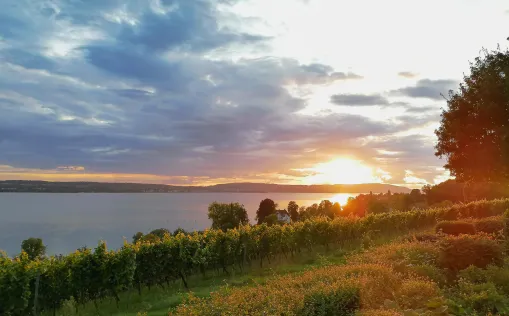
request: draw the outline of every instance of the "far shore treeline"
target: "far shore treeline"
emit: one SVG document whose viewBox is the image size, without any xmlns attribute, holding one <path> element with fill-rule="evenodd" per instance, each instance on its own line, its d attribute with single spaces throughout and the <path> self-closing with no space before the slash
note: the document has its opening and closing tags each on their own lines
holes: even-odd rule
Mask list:
<svg viewBox="0 0 509 316">
<path fill-rule="evenodd" d="M 160 184 L 120 183 L 92 182 L 59 182 L 37 181 L 15 180 L 8 180 L 4 181 L 0 181 L 0 193 L 5 192 L 60 193 L 206 193 L 210 192 L 218 193 L 222 192 L 229 193 L 339 193 L 361 193 L 372 192 L 381 193 L 390 190 L 395 193 L 406 193 L 411 192 L 409 188 L 389 184 L 375 183 L 354 184 L 312 185 L 291 185 L 260 183 L 230 183 L 207 186 L 180 186 Z"/>
</svg>

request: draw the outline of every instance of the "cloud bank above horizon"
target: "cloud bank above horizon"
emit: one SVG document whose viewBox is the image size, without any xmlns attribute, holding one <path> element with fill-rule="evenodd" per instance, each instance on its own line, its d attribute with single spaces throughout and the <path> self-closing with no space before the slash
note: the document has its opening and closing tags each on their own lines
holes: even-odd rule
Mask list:
<svg viewBox="0 0 509 316">
<path fill-rule="evenodd" d="M 244 181 L 282 183 L 311 183 L 335 180 L 316 175 L 321 166 L 337 167 L 354 165 L 367 172 L 362 181 L 385 182 L 416 187 L 448 179 L 442 161 L 434 156 L 434 130 L 439 124 L 441 108 L 446 105 L 443 95 L 457 87 L 471 60 L 478 56 L 481 48 L 505 47 L 509 26 L 508 5 L 503 1 L 435 0 L 410 4 L 402 0 L 377 1 L 289 0 L 229 0 L 33 1 L 6 0 L 0 16 L 0 179 L 31 179 L 61 181 L 147 182 L 186 185 Z M 332 161 L 347 161 L 339 166 Z"/>
</svg>

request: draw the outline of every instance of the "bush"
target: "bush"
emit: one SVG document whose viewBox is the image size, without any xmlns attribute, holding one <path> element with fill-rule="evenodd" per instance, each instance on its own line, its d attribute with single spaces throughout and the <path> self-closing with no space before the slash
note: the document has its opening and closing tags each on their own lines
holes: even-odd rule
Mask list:
<svg viewBox="0 0 509 316">
<path fill-rule="evenodd" d="M 472 265 L 477 267 L 484 268 L 491 264 L 500 265 L 503 263 L 503 249 L 495 240 L 483 235 L 462 235 L 455 237 L 446 237 L 440 244 L 440 250 L 439 265 L 443 268 L 456 272 Z"/>
<path fill-rule="evenodd" d="M 474 222 L 475 228 L 477 232 L 483 232 L 489 234 L 494 234 L 503 231 L 504 227 L 505 227 L 503 219 L 499 217 L 488 217 L 490 218 L 479 219 Z"/>
<path fill-rule="evenodd" d="M 509 267 L 505 266 L 501 267 L 491 265 L 485 269 L 481 269 L 473 266 L 467 267 L 469 268 L 463 270 L 459 273 L 459 277 L 463 280 L 467 281 L 471 283 L 478 284 L 491 282 L 496 286 L 498 290 L 502 291 L 505 295 L 509 296 Z"/>
<path fill-rule="evenodd" d="M 439 240 L 439 236 L 435 235 L 437 234 L 429 233 L 416 233 L 418 234 L 413 234 L 413 235 L 407 238 L 407 241 L 429 242 L 435 242 Z"/>
<path fill-rule="evenodd" d="M 438 223 L 435 227 L 436 232 L 441 232 L 450 235 L 454 235 L 456 236 L 462 234 L 467 234 L 471 235 L 476 234 L 476 230 L 474 224 L 464 221 L 443 221 Z"/>
<path fill-rule="evenodd" d="M 438 267 L 434 265 L 428 264 L 422 264 L 418 265 L 413 265 L 408 268 L 414 275 L 428 279 L 436 283 L 441 286 L 446 285 L 447 281 L 447 277 L 443 270 Z"/>
<path fill-rule="evenodd" d="M 509 299 L 498 291 L 496 287 L 493 283 L 486 283 L 476 284 L 468 282 L 469 281 L 460 280 L 454 296 L 455 303 L 461 306 L 462 312 L 460 315 L 509 315 Z"/>
<path fill-rule="evenodd" d="M 360 308 L 360 297 L 358 288 L 345 288 L 330 292 L 318 292 L 304 297 L 304 307 L 296 314 L 302 316 L 313 316 L 317 315 L 338 316 L 346 316 L 355 315 L 357 310 Z"/>
<path fill-rule="evenodd" d="M 439 297 L 439 290 L 438 286 L 434 283 L 430 281 L 424 280 L 414 279 L 404 281 L 401 286 L 396 293 L 396 300 L 399 306 L 405 309 L 414 309 L 423 308 L 427 307 L 427 303 L 432 299 Z"/>
<path fill-rule="evenodd" d="M 435 266 L 439 256 L 439 249 L 433 243 L 406 242 L 402 243 L 396 243 L 385 245 L 363 253 L 350 257 L 349 262 L 354 263 L 363 263 L 391 265 L 398 272 L 410 274 L 415 274 L 415 268 L 422 265 L 428 265 Z"/>
</svg>

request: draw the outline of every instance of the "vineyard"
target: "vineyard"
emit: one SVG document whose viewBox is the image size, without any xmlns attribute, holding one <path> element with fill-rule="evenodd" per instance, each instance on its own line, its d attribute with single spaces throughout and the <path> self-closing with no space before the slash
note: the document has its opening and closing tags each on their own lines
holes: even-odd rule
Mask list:
<svg viewBox="0 0 509 316">
<path fill-rule="evenodd" d="M 360 218 L 338 218 L 331 220 L 320 218 L 287 225 L 268 225 L 244 226 L 226 231 L 212 230 L 188 235 L 166 236 L 162 241 L 155 243 L 127 243 L 119 250 L 108 250 L 105 243 L 101 242 L 96 249 L 80 249 L 69 255 L 31 261 L 25 253 L 13 259 L 0 255 L 0 315 L 29 315 L 35 311 L 56 311 L 72 297 L 79 306 L 89 302 L 97 302 L 107 297 L 119 300 L 119 293 L 134 288 L 140 292 L 143 287 L 165 286 L 180 279 L 187 288 L 188 276 L 212 273 L 223 273 L 227 275 L 235 271 L 242 271 L 252 265 L 262 265 L 280 257 L 289 257 L 318 246 L 326 248 L 344 245 L 375 233 L 382 235 L 408 232 L 412 229 L 428 228 L 443 220 L 454 220 L 462 218 L 482 218 L 500 215 L 509 207 L 509 199 L 475 202 L 446 208 L 405 212 L 394 212 Z"/>
</svg>

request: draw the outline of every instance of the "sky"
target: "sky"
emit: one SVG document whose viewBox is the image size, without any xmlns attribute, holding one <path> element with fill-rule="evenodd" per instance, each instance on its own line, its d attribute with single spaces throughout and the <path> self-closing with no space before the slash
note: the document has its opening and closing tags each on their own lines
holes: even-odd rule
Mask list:
<svg viewBox="0 0 509 316">
<path fill-rule="evenodd" d="M 0 16 L 0 180 L 14 179 L 159 183 L 181 185 L 205 185 L 229 182 L 255 182 L 301 184 L 382 182 L 414 187 L 441 182 L 449 178 L 441 160 L 434 156 L 435 134 L 448 91 L 458 87 L 472 60 L 485 48 L 507 47 L 509 32 L 509 3 L 505 0 L 385 0 L 121 0 L 3 0 Z"/>
</svg>

